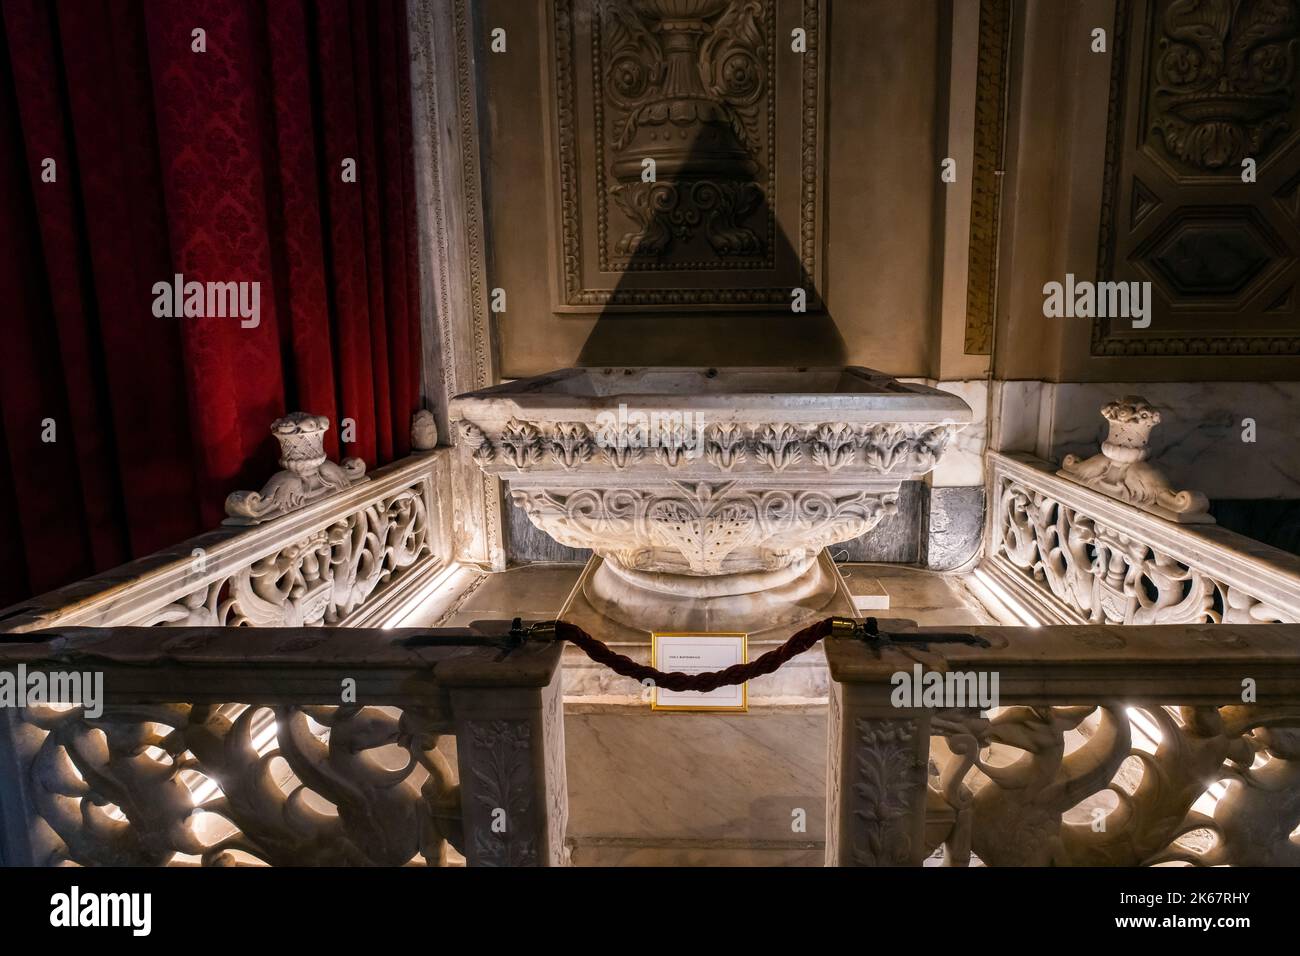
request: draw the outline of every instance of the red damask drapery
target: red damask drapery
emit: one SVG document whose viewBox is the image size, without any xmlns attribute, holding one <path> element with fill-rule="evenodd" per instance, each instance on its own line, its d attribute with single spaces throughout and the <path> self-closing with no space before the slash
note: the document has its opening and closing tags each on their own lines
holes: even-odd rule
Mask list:
<svg viewBox="0 0 1300 956">
<path fill-rule="evenodd" d="M 419 306 L 404 0 L 0 0 L 0 514 L 0 606 L 179 541 L 220 521 L 225 494 L 239 487 L 256 488 L 275 469 L 276 445 L 267 432 L 271 420 L 295 408 L 329 416 L 328 452 L 339 456 L 339 421 L 355 421 L 355 442 L 342 450 L 375 466 L 408 453 L 409 418 L 418 406 Z M 255 328 L 235 317 L 156 318 L 153 286 L 180 273 L 187 282 L 260 282 L 260 320 Z M 347 161 L 355 161 L 355 182 L 344 181 Z"/>
</svg>

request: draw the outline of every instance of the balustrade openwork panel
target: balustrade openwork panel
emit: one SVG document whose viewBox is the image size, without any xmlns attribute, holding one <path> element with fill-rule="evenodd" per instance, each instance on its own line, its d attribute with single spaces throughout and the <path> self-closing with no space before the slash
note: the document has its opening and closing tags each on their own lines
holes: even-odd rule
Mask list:
<svg viewBox="0 0 1300 956">
<path fill-rule="evenodd" d="M 989 453 L 991 510 L 984 569 L 1025 603 L 1050 621 L 1061 623 L 1166 624 L 1300 622 L 1300 559 L 1215 526 L 1175 525 L 1054 475 L 1047 464 L 1029 456 Z"/>
<path fill-rule="evenodd" d="M 925 642 L 929 628 L 909 629 L 905 643 L 877 645 L 836 637 L 825 642 L 831 675 L 827 858 L 831 865 L 915 865 L 940 848 L 946 865 L 1033 866 L 1300 865 L 1300 626 L 1221 624 L 1154 627 L 1102 625 L 968 628 L 988 646 Z M 982 713 L 967 702 L 956 708 L 895 706 L 893 676 L 916 668 L 951 677 L 997 674 L 997 702 Z"/>
<path fill-rule="evenodd" d="M 0 860 L 7 865 L 445 865 L 463 858 L 469 865 L 558 865 L 566 861 L 567 796 L 559 672 L 560 644 L 521 644 L 510 638 L 505 628 L 422 630 L 321 627 L 313 629 L 184 628 L 162 633 L 152 627 L 39 631 L 0 643 L 0 671 L 100 674 L 100 700 L 56 705 L 34 701 L 0 709 Z"/>
<path fill-rule="evenodd" d="M 412 457 L 379 470 L 350 488 L 254 528 L 223 528 L 6 610 L 0 630 L 21 631 L 57 626 L 238 626 L 271 627 L 366 624 L 445 567 L 451 557 L 448 456 L 445 452 Z"/>
<path fill-rule="evenodd" d="M 32 837 L 34 862 L 41 864 L 116 865 L 369 865 L 446 864 L 448 842 L 463 854 L 458 783 L 445 755 L 438 748 L 440 724 L 421 708 L 263 706 L 177 703 L 110 707 L 97 719 L 86 718 L 81 708 L 26 707 L 13 726 L 17 760 L 33 803 Z"/>
<path fill-rule="evenodd" d="M 1300 845 L 1293 835 L 1300 823 L 1300 705 L 1278 708 L 1239 706 L 1132 707 L 1112 702 L 1100 705 L 1008 707 L 986 719 L 972 713 L 940 713 L 932 721 L 931 808 L 936 810 L 927 834 L 941 842 L 949 865 L 969 865 L 973 857 L 989 866 L 1136 866 L 1169 863 L 1247 866 L 1300 865 Z"/>
</svg>

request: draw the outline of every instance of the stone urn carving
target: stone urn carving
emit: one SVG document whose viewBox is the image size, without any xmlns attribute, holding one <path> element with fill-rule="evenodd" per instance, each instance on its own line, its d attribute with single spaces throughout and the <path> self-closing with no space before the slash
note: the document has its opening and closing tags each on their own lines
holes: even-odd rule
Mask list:
<svg viewBox="0 0 1300 956">
<path fill-rule="evenodd" d="M 612 142 L 611 195 L 638 229 L 623 236 L 616 247 L 621 255 L 660 256 L 674 242 L 686 242 L 699 229 L 718 257 L 757 255 L 763 251 L 765 241 L 744 223 L 764 201 L 763 189 L 754 181 L 759 170 L 756 116 L 770 79 L 766 74 L 764 26 L 759 5 L 742 0 L 640 0 L 632 4 L 610 4 L 603 9 L 608 46 L 603 90 L 610 109 L 624 116 Z M 655 176 L 646 180 L 646 161 L 654 162 Z"/>
<path fill-rule="evenodd" d="M 765 627 L 803 618 L 823 605 L 837 583 L 817 559 L 825 547 L 860 536 L 896 510 L 899 486 L 932 470 L 952 435 L 972 414 L 958 397 L 859 368 L 786 369 L 631 368 L 627 369 L 568 369 L 459 396 L 451 402 L 462 448 L 485 472 L 508 482 L 510 497 L 534 525 L 562 544 L 593 551 L 603 560 L 584 585 L 589 602 L 603 614 L 637 628 L 659 623 L 749 630 L 756 617 Z"/>
<path fill-rule="evenodd" d="M 255 525 L 295 510 L 310 502 L 345 489 L 355 482 L 364 480 L 365 464 L 358 458 L 348 458 L 337 464 L 328 460 L 323 449 L 324 435 L 330 424 L 328 418 L 304 412 L 294 412 L 273 422 L 270 430 L 281 446 L 280 465 L 282 469 L 270 478 L 260 491 L 241 490 L 228 495 L 225 506 L 227 517 L 222 524 L 240 526 Z"/>
<path fill-rule="evenodd" d="M 1100 453 L 1085 460 L 1073 455 L 1066 455 L 1057 474 L 1165 519 L 1181 523 L 1215 523 L 1208 513 L 1208 499 L 1200 492 L 1187 490 L 1175 491 L 1162 471 L 1148 463 L 1150 433 L 1161 420 L 1161 412 L 1140 396 L 1128 396 L 1103 406 L 1100 413 L 1109 422 L 1109 432 Z"/>
</svg>

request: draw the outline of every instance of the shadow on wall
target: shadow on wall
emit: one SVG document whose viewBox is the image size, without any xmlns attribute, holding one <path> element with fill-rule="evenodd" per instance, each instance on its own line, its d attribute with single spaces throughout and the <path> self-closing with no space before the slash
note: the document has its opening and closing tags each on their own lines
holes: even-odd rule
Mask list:
<svg viewBox="0 0 1300 956">
<path fill-rule="evenodd" d="M 579 355 L 578 365 L 593 367 L 634 365 L 773 366 L 843 365 L 846 345 L 775 212 L 768 192 L 770 155 L 764 156 L 753 120 L 761 81 L 749 76 L 728 76 L 728 82 L 707 81 L 700 46 L 708 15 L 727 8 L 715 0 L 691 0 L 702 29 L 694 36 L 689 29 L 663 42 L 663 67 L 654 80 L 633 83 L 635 96 L 620 85 L 629 77 L 611 74 L 607 91 L 627 107 L 626 119 L 596 134 L 606 136 L 609 156 L 610 255 L 622 274 Z M 757 280 L 786 301 L 784 308 L 767 303 L 749 308 L 703 306 L 696 312 L 656 311 L 653 305 L 634 310 L 640 290 L 705 286 L 743 291 Z M 806 312 L 792 309 L 797 289 L 806 297 Z M 623 218 L 631 228 L 619 236 L 617 221 Z M 797 283 L 791 283 L 793 263 L 799 263 Z M 653 17 L 653 2 L 641 9 Z"/>
</svg>

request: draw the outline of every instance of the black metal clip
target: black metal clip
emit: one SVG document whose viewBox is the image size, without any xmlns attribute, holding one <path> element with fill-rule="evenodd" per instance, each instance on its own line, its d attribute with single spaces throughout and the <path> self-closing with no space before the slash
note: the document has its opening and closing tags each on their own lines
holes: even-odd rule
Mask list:
<svg viewBox="0 0 1300 956">
<path fill-rule="evenodd" d="M 956 643 L 987 648 L 993 646 L 987 639 L 974 634 L 955 632 L 911 632 L 881 633 L 876 617 L 869 617 L 862 620 L 836 617 L 832 619 L 832 635 L 838 637 L 850 637 L 868 643 L 877 648 L 892 644 L 925 645 L 935 643 Z"/>
<path fill-rule="evenodd" d="M 512 621 L 510 630 L 507 637 L 510 644 L 514 646 L 520 646 L 529 642 L 547 642 L 555 640 L 556 630 L 556 621 L 535 622 L 526 626 L 522 623 L 522 618 L 516 617 Z"/>
</svg>

